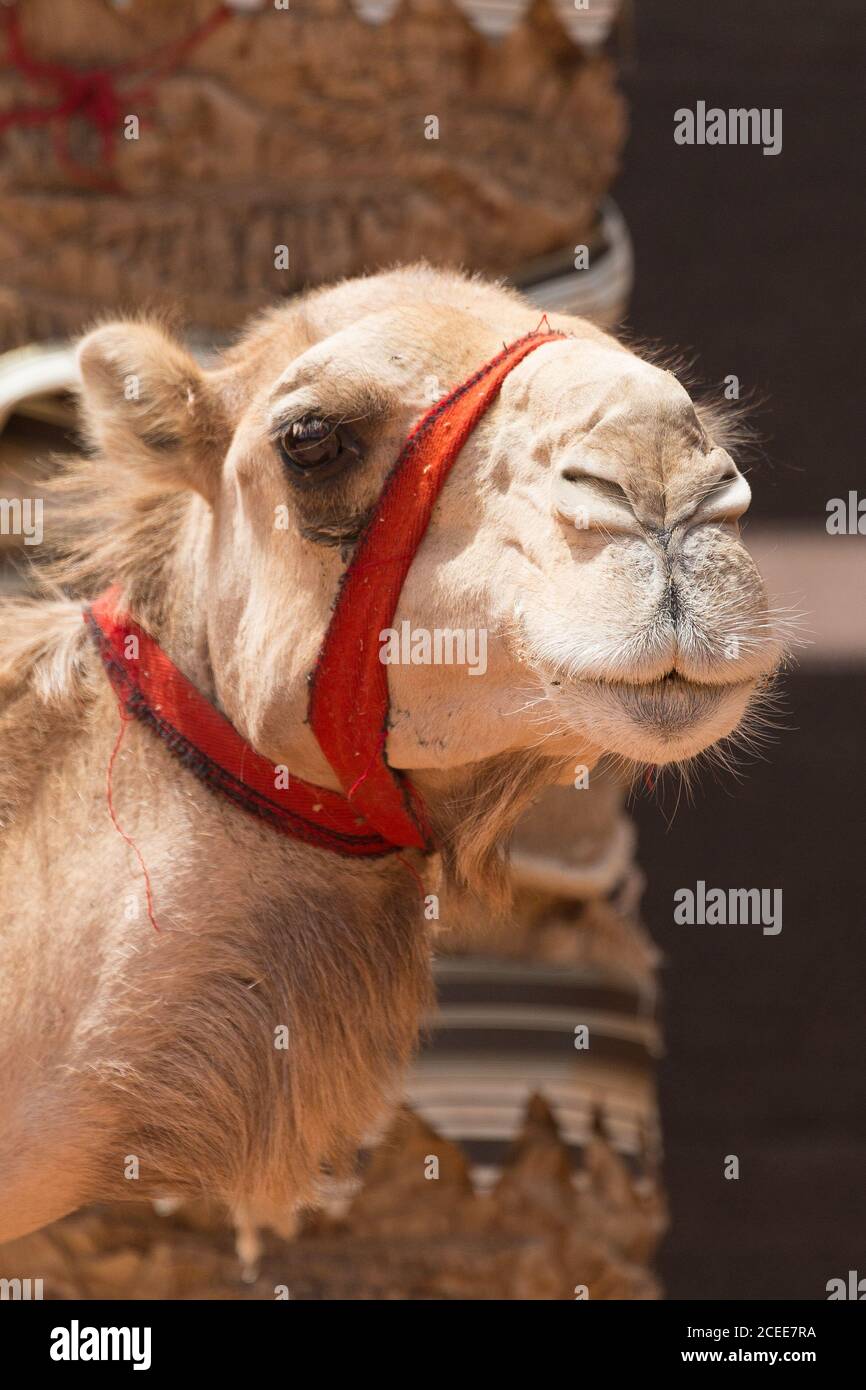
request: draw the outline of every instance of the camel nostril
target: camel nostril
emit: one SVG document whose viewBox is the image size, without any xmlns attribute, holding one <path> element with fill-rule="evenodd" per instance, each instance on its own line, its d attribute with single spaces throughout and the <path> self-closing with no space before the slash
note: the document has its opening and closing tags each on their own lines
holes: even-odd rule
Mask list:
<svg viewBox="0 0 866 1390">
<path fill-rule="evenodd" d="M 724 522 L 733 523 L 747 511 L 751 500 L 751 491 L 745 478 L 733 465 L 712 485 L 705 490 L 703 495 L 697 502 L 690 520 L 691 525 L 707 522 Z"/>
<path fill-rule="evenodd" d="M 620 532 L 634 532 L 637 526 L 635 515 L 625 489 L 612 480 L 595 475 L 581 467 L 571 465 L 560 468 L 553 476 L 553 499 L 555 508 L 563 519 L 570 520 L 578 530 L 604 532 L 609 535 Z"/>
<path fill-rule="evenodd" d="M 599 500 L 617 502 L 630 506 L 628 495 L 623 487 L 609 479 L 599 477 L 573 466 L 563 467 L 560 473 L 560 477 L 563 482 L 582 485 L 587 489 L 588 493 Z"/>
</svg>

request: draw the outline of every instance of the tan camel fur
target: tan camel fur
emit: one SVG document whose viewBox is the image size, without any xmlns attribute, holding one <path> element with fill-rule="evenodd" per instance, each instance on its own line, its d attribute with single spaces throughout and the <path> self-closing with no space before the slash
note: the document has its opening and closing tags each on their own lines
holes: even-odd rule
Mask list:
<svg viewBox="0 0 866 1390">
<path fill-rule="evenodd" d="M 70 464 L 57 484 L 73 539 L 48 535 L 61 587 L 40 601 L 4 603 L 0 624 L 0 1240 L 26 1232 L 91 1200 L 207 1191 L 274 1222 L 313 1198 L 324 1173 L 341 1170 L 396 1093 L 429 1001 L 429 925 L 412 867 L 434 893 L 439 872 L 493 897 L 502 886 L 502 846 L 515 820 L 541 789 L 610 754 L 631 764 L 683 762 L 736 730 L 780 659 L 762 583 L 737 534 L 750 495 L 714 415 L 696 408 L 678 380 L 582 320 L 551 317 L 570 337 L 541 346 L 517 366 L 457 460 L 402 592 L 394 627 L 485 631 L 487 669 L 476 677 L 459 664 L 391 664 L 388 757 L 422 792 L 442 854 L 354 862 L 282 837 L 200 784 L 144 725 L 128 725 L 113 772 L 118 819 L 139 847 L 153 883 L 158 934 L 148 923 L 139 861 L 108 819 L 105 774 L 119 726 L 117 703 L 82 619 L 82 598 L 118 582 L 129 610 L 259 752 L 310 782 L 338 786 L 305 721 L 311 673 L 353 545 L 410 428 L 430 403 L 539 321 L 518 295 L 460 276 L 414 266 L 314 293 L 259 318 L 215 370 L 205 371 L 153 321 L 98 326 L 79 348 L 89 457 Z M 323 421 L 332 468 L 315 473 Z"/>
</svg>

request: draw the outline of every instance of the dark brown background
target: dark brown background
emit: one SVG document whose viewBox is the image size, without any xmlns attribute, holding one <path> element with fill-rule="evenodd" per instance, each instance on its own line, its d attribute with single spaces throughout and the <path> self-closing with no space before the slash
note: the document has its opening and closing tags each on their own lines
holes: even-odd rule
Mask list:
<svg viewBox="0 0 866 1390">
<path fill-rule="evenodd" d="M 753 511 L 756 521 L 780 515 L 823 519 L 826 500 L 835 484 L 855 487 L 866 475 L 862 452 L 864 319 L 863 310 L 863 90 L 866 83 L 866 7 L 856 0 L 727 0 L 723 6 L 652 0 L 636 4 L 636 60 L 625 85 L 633 109 L 623 174 L 615 191 L 633 232 L 638 269 L 630 319 L 637 332 L 698 354 L 698 370 L 706 383 L 720 385 L 729 372 L 767 401 L 755 416 L 768 455 Z M 708 105 L 783 108 L 783 150 L 778 156 L 764 156 L 758 147 L 678 146 L 673 142 L 674 111 L 703 99 Z"/>
<path fill-rule="evenodd" d="M 655 799 L 638 800 L 642 863 L 648 871 L 647 919 L 668 960 L 664 975 L 668 1056 L 660 1072 L 673 1222 L 661 1266 L 670 1297 L 821 1299 L 828 1279 L 866 1268 L 866 1072 L 863 747 L 863 668 L 795 674 L 785 679 L 787 728 L 740 785 L 704 776 L 694 809 L 681 805 L 670 828 Z M 637 6 L 637 61 L 625 84 L 632 104 L 632 132 L 616 194 L 634 236 L 638 270 L 630 323 L 638 334 L 696 351 L 702 380 L 719 384 L 728 372 L 767 398 L 757 416 L 766 455 L 752 476 L 756 520 L 791 519 L 823 533 L 827 498 L 864 485 L 862 291 L 864 10 L 860 0 L 729 0 L 724 6 L 655 0 Z M 748 147 L 678 147 L 673 140 L 673 112 L 702 98 L 709 105 L 783 107 L 783 151 L 774 158 Z M 674 926 L 673 892 L 702 878 L 708 885 L 783 888 L 784 928 L 777 938 L 747 927 Z M 723 1179 L 724 1155 L 740 1155 L 740 1181 Z M 839 603 L 865 603 L 866 595 L 845 594 Z"/>
</svg>

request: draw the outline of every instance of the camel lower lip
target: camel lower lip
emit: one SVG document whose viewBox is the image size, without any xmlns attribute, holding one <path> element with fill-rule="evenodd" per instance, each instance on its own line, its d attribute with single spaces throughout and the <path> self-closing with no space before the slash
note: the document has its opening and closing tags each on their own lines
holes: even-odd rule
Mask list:
<svg viewBox="0 0 866 1390">
<path fill-rule="evenodd" d="M 615 681 L 600 681 L 595 683 L 602 690 L 615 696 L 627 714 L 637 722 L 663 728 L 667 731 L 688 727 L 707 718 L 727 695 L 738 688 L 736 683 L 708 685 L 690 681 L 678 675 L 670 675 L 659 680 L 643 683 Z"/>
<path fill-rule="evenodd" d="M 550 681 L 548 698 L 554 701 L 563 724 L 571 731 L 586 735 L 597 747 L 635 762 L 661 764 L 691 758 L 735 730 L 746 711 L 757 683 L 753 678 L 723 683 L 690 680 L 673 671 L 665 677 L 640 682 L 603 677 Z"/>
</svg>

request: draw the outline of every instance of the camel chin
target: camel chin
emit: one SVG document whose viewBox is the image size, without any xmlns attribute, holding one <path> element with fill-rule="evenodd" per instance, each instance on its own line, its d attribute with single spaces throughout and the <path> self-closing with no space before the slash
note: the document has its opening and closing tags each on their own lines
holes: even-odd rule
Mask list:
<svg viewBox="0 0 866 1390">
<path fill-rule="evenodd" d="M 593 742 L 609 754 L 618 755 L 634 763 L 659 765 L 687 761 L 736 731 L 745 716 L 758 684 L 755 679 L 724 683 L 697 682 L 672 673 L 658 680 L 637 682 L 625 680 L 586 680 L 548 688 L 548 699 L 555 695 L 559 720 L 578 733 L 591 728 Z"/>
</svg>

